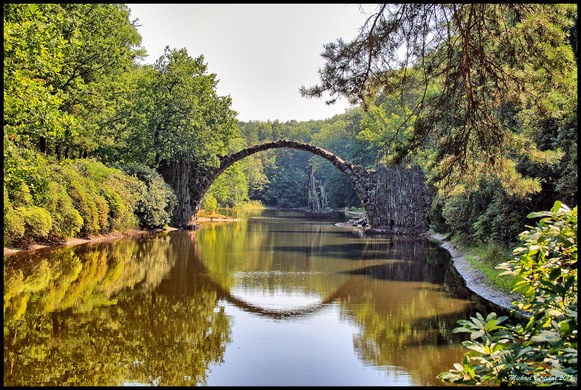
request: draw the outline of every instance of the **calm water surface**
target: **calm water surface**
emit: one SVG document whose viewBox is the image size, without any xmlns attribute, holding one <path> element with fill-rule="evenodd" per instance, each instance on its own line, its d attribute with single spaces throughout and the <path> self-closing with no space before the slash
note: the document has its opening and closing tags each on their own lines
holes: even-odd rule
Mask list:
<svg viewBox="0 0 581 390">
<path fill-rule="evenodd" d="M 278 213 L 246 218 L 234 223 L 204 224 L 202 230 L 165 232 L 150 238 L 38 251 L 33 254 L 19 254 L 4 258 L 4 385 L 292 385 L 417 386 L 442 384 L 435 376 L 463 357 L 462 336 L 450 333 L 457 321 L 477 310 L 483 312 L 482 302 L 469 295 L 458 278 L 445 251 L 426 239 L 392 239 L 363 236 L 329 222 L 308 221 L 296 213 Z"/>
</svg>

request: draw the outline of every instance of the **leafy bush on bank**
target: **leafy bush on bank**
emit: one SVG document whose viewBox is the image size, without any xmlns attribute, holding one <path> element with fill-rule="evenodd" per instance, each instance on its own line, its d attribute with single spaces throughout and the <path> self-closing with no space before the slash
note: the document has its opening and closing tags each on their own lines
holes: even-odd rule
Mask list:
<svg viewBox="0 0 581 390">
<path fill-rule="evenodd" d="M 577 385 L 577 375 L 577 207 L 571 209 L 557 201 L 551 210 L 529 214 L 529 218 L 541 218 L 536 227 L 526 230 L 519 235 L 521 243 L 513 252 L 513 258 L 497 267 L 515 278 L 513 290 L 521 294 L 521 300 L 512 303 L 516 308 L 528 314 L 528 319 L 515 324 L 507 323 L 508 317 L 498 317 L 493 312 L 484 317 L 480 312 L 469 320 L 460 320 L 455 332 L 466 332 L 471 338 L 463 343 L 470 351 L 465 354 L 463 362 L 454 364 L 454 368 L 438 375 L 445 382 L 479 385 Z"/>
<path fill-rule="evenodd" d="M 139 188 L 139 195 L 135 205 L 135 215 L 138 217 L 140 226 L 148 229 L 160 228 L 168 224 L 170 221 L 172 211 L 177 203 L 176 196 L 171 188 L 155 170 L 138 164 L 128 164 L 121 167 L 127 173 L 136 176 L 144 185 Z"/>
<path fill-rule="evenodd" d="M 97 161 L 86 159 L 65 160 L 60 162 L 35 152 L 5 143 L 4 190 L 3 198 L 4 245 L 25 247 L 34 242 L 58 241 L 77 236 L 84 237 L 91 235 L 127 230 L 138 226 L 144 228 L 158 228 L 167 224 L 172 210 L 175 205 L 175 197 L 171 189 L 154 170 L 136 165 L 127 168 L 127 173 L 118 168 L 108 167 Z"/>
</svg>

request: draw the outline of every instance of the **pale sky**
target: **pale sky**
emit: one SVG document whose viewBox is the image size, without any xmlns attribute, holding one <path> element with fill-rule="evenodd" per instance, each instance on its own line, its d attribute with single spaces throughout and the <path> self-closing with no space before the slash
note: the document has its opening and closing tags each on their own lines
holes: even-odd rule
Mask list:
<svg viewBox="0 0 581 390">
<path fill-rule="evenodd" d="M 377 4 L 365 4 L 362 11 L 359 4 L 191 4 L 127 4 L 131 11 L 130 20 L 138 18 L 138 30 L 142 38 L 142 45 L 147 51 L 146 63 L 153 63 L 163 52 L 165 46 L 175 49 L 186 48 L 191 57 L 203 55 L 209 72 L 218 75 L 217 93 L 221 96 L 229 95 L 232 99 L 232 109 L 238 112 L 237 118 L 242 121 L 257 120 L 265 121 L 277 119 L 282 122 L 290 120 L 306 121 L 313 119 L 326 119 L 345 112 L 349 105 L 343 97 L 332 105 L 325 105 L 325 98 L 308 98 L 300 96 L 299 89 L 302 85 L 310 87 L 320 83 L 318 70 L 324 66 L 324 61 L 320 54 L 324 51 L 323 44 L 336 41 L 339 37 L 349 41 L 356 36 L 367 17 L 376 8 Z"/>
</svg>

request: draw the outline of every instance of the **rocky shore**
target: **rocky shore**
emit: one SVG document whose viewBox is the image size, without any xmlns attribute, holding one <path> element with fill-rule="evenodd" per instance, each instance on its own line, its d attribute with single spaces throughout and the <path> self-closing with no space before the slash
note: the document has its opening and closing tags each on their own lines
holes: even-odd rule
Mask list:
<svg viewBox="0 0 581 390">
<path fill-rule="evenodd" d="M 480 270 L 474 268 L 467 259 L 466 254 L 462 252 L 448 240 L 446 240 L 444 235 L 430 231 L 428 237 L 439 243 L 441 247 L 447 250 L 451 257 L 453 263 L 456 269 L 464 280 L 467 288 L 474 293 L 498 306 L 505 308 L 509 310 L 513 309 L 512 302 L 520 298 L 517 294 L 505 292 L 501 290 L 491 282 L 487 278 Z"/>
</svg>

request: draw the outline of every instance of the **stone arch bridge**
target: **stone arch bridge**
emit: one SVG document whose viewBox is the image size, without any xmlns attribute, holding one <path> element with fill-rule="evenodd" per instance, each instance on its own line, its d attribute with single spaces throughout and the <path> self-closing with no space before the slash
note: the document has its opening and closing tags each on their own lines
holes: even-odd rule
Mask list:
<svg viewBox="0 0 581 390">
<path fill-rule="evenodd" d="M 197 169 L 188 162 L 178 162 L 160 166 L 159 170 L 164 178 L 174 189 L 178 197 L 178 203 L 171 221 L 177 228 L 195 228 L 195 220 L 204 196 L 217 177 L 236 162 L 256 153 L 271 149 L 288 148 L 305 151 L 321 157 L 328 161 L 345 175 L 351 183 L 365 210 L 368 218 L 367 231 L 395 234 L 421 234 L 427 230 L 426 210 L 430 198 L 426 194 L 424 177 L 419 168 L 389 167 L 380 164 L 376 170 L 370 170 L 347 161 L 325 149 L 305 143 L 287 140 L 278 140 L 252 146 L 227 156 L 218 156 L 221 162 L 218 167 L 206 170 Z"/>
</svg>

